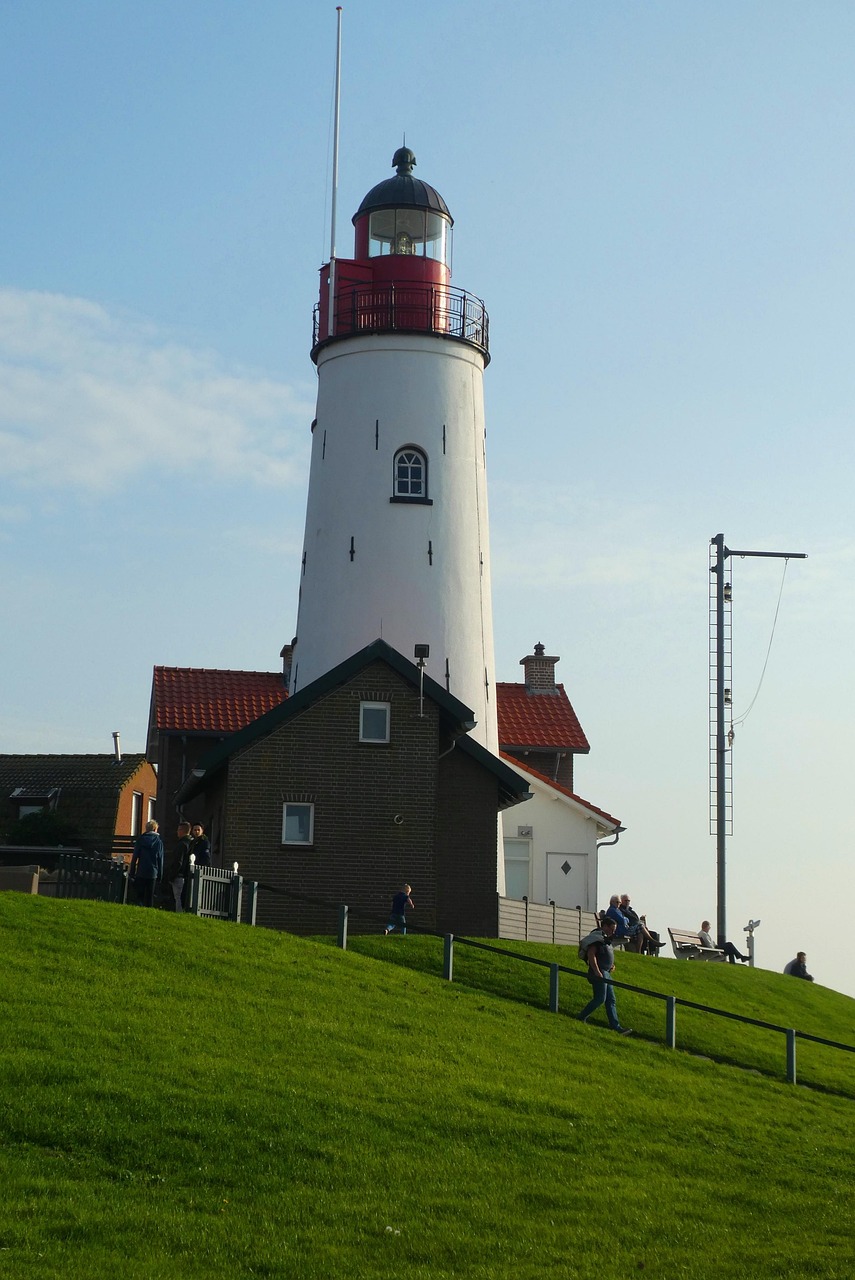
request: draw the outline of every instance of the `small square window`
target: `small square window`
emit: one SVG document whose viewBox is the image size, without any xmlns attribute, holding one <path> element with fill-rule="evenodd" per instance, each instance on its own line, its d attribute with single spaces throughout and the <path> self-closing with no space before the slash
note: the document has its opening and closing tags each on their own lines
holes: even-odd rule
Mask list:
<svg viewBox="0 0 855 1280">
<path fill-rule="evenodd" d="M 313 840 L 313 823 L 314 805 L 305 803 L 284 803 L 283 808 L 283 820 L 282 843 L 306 845 L 311 844 Z"/>
<path fill-rule="evenodd" d="M 361 702 L 360 707 L 360 742 L 385 743 L 389 742 L 390 710 L 390 704 L 377 702 Z"/>
</svg>

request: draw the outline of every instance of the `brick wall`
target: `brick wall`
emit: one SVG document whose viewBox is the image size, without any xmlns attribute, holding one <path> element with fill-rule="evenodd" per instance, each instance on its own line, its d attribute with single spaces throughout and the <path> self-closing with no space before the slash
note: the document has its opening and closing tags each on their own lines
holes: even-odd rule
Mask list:
<svg viewBox="0 0 855 1280">
<path fill-rule="evenodd" d="M 405 882 L 412 884 L 416 927 L 448 929 L 450 904 L 481 902 L 475 876 L 468 868 L 467 858 L 480 868 L 488 865 L 487 896 L 495 904 L 496 780 L 455 750 L 437 765 L 438 756 L 445 748 L 436 706 L 427 698 L 420 717 L 418 691 L 384 663 L 377 662 L 229 761 L 222 862 L 238 861 L 242 875 L 276 888 L 349 905 L 351 932 L 380 931 L 386 919 L 392 895 Z M 262 891 L 259 898 L 258 924 L 304 933 L 333 931 L 336 911 Z M 312 847 L 282 845 L 283 802 L 314 803 L 314 837 Z M 383 745 L 359 743 L 359 713 L 361 700 L 391 703 L 390 742 Z M 437 881 L 438 849 L 453 882 L 440 892 Z M 487 833 L 487 848 L 474 852 Z M 206 803 L 216 806 L 216 796 L 210 792 Z M 481 905 L 479 919 L 490 915 Z"/>
<path fill-rule="evenodd" d="M 469 757 L 455 750 L 439 762 L 441 801 L 437 817 L 437 877 L 439 886 L 437 912 L 439 931 L 479 937 L 496 937 L 498 930 L 498 900 L 497 896 L 498 786 L 496 779 Z"/>
</svg>

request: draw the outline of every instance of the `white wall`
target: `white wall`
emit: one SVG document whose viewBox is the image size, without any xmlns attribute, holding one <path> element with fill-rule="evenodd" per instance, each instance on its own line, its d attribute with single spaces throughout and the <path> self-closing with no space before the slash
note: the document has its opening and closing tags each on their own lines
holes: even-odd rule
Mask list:
<svg viewBox="0 0 855 1280">
<path fill-rule="evenodd" d="M 449 691 L 474 711 L 478 724 L 472 735 L 492 752 L 497 750 L 483 393 L 484 355 L 472 345 L 434 336 L 390 333 L 344 339 L 322 349 L 318 358 L 319 386 L 311 465 L 292 688 L 301 688 L 380 636 L 410 660 L 417 642 L 431 645 L 426 673 L 445 687 L 446 661 L 450 671 Z M 410 443 L 427 454 L 429 505 L 391 502 L 394 452 Z"/>
<path fill-rule="evenodd" d="M 563 855 L 571 865 L 572 902 L 555 899 L 562 906 L 580 906 L 583 910 L 594 911 L 601 905 L 598 900 L 598 840 L 608 839 L 615 829 L 582 805 L 530 775 L 517 760 L 512 766 L 529 779 L 533 798 L 502 813 L 503 834 L 505 839 L 517 839 L 519 827 L 531 827 L 529 889 L 530 901 L 545 903 L 549 901 L 547 874 L 549 855 Z"/>
</svg>

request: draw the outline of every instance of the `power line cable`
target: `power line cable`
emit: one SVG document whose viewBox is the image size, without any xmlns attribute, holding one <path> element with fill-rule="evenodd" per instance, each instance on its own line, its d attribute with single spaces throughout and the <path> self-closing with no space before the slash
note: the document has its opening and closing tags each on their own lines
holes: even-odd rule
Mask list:
<svg viewBox="0 0 855 1280">
<path fill-rule="evenodd" d="M 789 561 L 785 557 L 783 573 L 770 636 L 765 659 L 756 691 L 745 713 L 731 722 L 731 732 L 735 726 L 744 723 L 754 706 L 760 693 L 768 664 L 778 619 L 784 585 Z"/>
</svg>

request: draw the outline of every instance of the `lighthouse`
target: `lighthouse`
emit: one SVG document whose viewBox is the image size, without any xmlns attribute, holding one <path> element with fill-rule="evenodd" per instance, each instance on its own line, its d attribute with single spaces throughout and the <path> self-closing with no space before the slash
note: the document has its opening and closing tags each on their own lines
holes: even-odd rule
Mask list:
<svg viewBox="0 0 855 1280">
<path fill-rule="evenodd" d="M 393 156 L 395 175 L 371 188 L 354 215 L 354 257 L 334 259 L 321 268 L 320 296 L 315 311 L 312 356 L 319 374 L 295 637 L 289 687 L 293 694 L 378 638 L 405 656 L 420 661 L 433 679 L 473 711 L 477 723 L 471 735 L 494 754 L 498 750 L 488 522 L 483 374 L 489 360 L 488 317 L 482 300 L 451 284 L 452 218 L 444 199 L 433 187 L 413 176 L 414 152 L 403 146 Z"/>
</svg>

